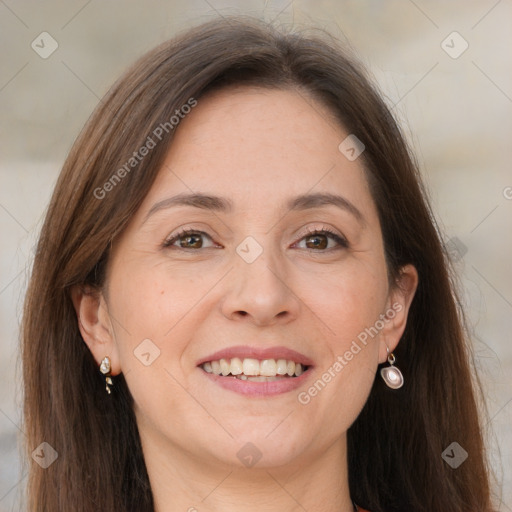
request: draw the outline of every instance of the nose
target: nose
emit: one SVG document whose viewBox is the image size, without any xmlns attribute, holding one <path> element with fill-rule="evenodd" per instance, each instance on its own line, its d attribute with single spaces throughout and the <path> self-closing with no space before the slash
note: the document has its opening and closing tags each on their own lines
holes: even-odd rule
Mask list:
<svg viewBox="0 0 512 512">
<path fill-rule="evenodd" d="M 293 290 L 293 284 L 290 272 L 286 271 L 285 264 L 277 255 L 271 256 L 270 251 L 264 250 L 256 260 L 249 263 L 235 253 L 235 264 L 229 275 L 227 289 L 222 304 L 222 311 L 225 317 L 231 320 L 242 320 L 262 326 L 288 323 L 299 316 L 300 306 L 300 300 Z"/>
</svg>

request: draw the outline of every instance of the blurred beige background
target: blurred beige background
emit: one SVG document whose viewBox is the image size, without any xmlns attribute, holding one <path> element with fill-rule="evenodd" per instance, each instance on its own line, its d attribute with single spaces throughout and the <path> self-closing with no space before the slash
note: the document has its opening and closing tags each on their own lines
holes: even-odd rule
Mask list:
<svg viewBox="0 0 512 512">
<path fill-rule="evenodd" d="M 230 1 L 226 0 L 128 1 L 28 1 L 0 0 L 0 43 L 2 47 L 0 77 L 0 409 L 0 512 L 20 510 L 17 500 L 26 480 L 18 455 L 20 383 L 17 343 L 20 313 L 37 235 L 51 191 L 66 155 L 83 124 L 109 86 L 134 59 L 179 30 L 219 15 L 242 13 L 297 26 L 315 24 L 348 41 L 374 75 L 413 145 L 429 188 L 437 219 L 456 258 L 465 305 L 468 309 L 477 358 L 476 365 L 485 386 L 489 412 L 487 432 L 490 437 L 490 455 L 500 486 L 495 489 L 499 510 L 512 511 L 512 253 L 512 143 L 512 4 L 510 0 L 465 2 L 461 1 L 394 0 L 390 1 L 278 0 Z M 51 56 L 44 55 L 52 46 L 59 45 Z M 46 49 L 35 46 L 44 36 Z"/>
</svg>

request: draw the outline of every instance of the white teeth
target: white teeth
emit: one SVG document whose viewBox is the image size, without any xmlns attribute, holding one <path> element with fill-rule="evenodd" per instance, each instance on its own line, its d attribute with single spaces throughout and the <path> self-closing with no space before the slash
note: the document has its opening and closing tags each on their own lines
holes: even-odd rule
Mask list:
<svg viewBox="0 0 512 512">
<path fill-rule="evenodd" d="M 239 358 L 234 358 L 232 359 L 231 360 L 231 374 L 234 375 L 239 375 L 243 373 L 243 367 L 242 360 Z"/>
<path fill-rule="evenodd" d="M 243 373 L 248 376 L 255 376 L 259 375 L 260 371 L 260 364 L 258 360 L 256 359 L 252 359 L 248 358 L 243 360 Z"/>
<path fill-rule="evenodd" d="M 231 366 L 229 361 L 223 358 L 224 359 L 220 359 L 220 364 L 222 375 L 226 376 L 227 375 L 230 373 Z"/>
<path fill-rule="evenodd" d="M 269 377 L 263 376 L 255 376 L 251 377 L 248 377 L 247 381 L 260 382 L 266 382 L 268 378 Z"/>
<path fill-rule="evenodd" d="M 214 373 L 218 375 L 222 374 L 221 373 L 221 367 L 219 361 L 211 361 L 212 371 Z"/>
<path fill-rule="evenodd" d="M 275 376 L 276 374 L 276 361 L 272 359 L 268 359 L 262 361 L 261 360 L 259 373 L 263 376 Z"/>
<path fill-rule="evenodd" d="M 278 375 L 285 375 L 287 372 L 287 361 L 284 359 L 278 359 L 277 362 L 277 367 L 276 371 Z"/>
<path fill-rule="evenodd" d="M 299 376 L 304 372 L 304 366 L 300 363 L 295 363 L 294 361 L 282 359 L 267 359 L 260 361 L 253 358 L 249 358 L 241 359 L 237 357 L 230 360 L 225 358 L 219 360 L 206 362 L 202 364 L 202 368 L 208 373 L 225 376 L 231 375 L 246 380 L 255 380 L 251 377 L 261 377 L 267 380 L 278 380 L 273 378 L 277 378 Z M 260 379 L 255 381 L 261 381 Z"/>
<path fill-rule="evenodd" d="M 287 377 L 279 376 L 250 376 L 248 377 L 242 374 L 243 375 L 241 375 L 234 377 L 241 380 L 245 380 L 255 382 L 270 382 L 280 380 Z"/>
</svg>

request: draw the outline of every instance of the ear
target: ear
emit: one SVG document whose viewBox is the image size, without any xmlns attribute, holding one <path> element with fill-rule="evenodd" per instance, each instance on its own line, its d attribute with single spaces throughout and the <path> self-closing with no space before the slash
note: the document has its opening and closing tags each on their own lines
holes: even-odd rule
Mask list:
<svg viewBox="0 0 512 512">
<path fill-rule="evenodd" d="M 396 348 L 405 329 L 407 321 L 410 306 L 414 297 L 418 284 L 418 274 L 416 268 L 412 265 L 405 265 L 401 270 L 400 275 L 394 287 L 390 291 L 387 302 L 385 325 L 381 331 L 379 353 L 379 363 L 385 362 L 388 356 L 387 347 L 391 353 Z"/>
<path fill-rule="evenodd" d="M 74 286 L 71 290 L 71 297 L 77 316 L 79 328 L 83 339 L 91 352 L 99 368 L 103 357 L 108 356 L 111 361 L 111 375 L 117 375 L 120 371 L 119 357 L 113 333 L 114 333 L 107 303 L 102 292 L 87 286 Z"/>
</svg>

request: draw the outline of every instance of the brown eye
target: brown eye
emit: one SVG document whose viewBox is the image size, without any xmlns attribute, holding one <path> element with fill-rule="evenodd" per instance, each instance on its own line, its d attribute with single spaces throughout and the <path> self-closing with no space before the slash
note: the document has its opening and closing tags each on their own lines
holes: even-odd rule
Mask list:
<svg viewBox="0 0 512 512">
<path fill-rule="evenodd" d="M 203 236 L 211 240 L 211 238 L 205 233 L 201 231 L 188 230 L 184 230 L 164 242 L 164 247 L 170 247 L 175 245 L 175 241 L 180 243 L 176 246 L 177 248 L 188 249 L 194 249 L 209 248 L 203 246 Z"/>
<path fill-rule="evenodd" d="M 185 241 L 185 248 L 201 248 L 203 244 L 202 245 L 202 240 L 201 235 L 193 234 L 189 235 L 186 235 L 180 238 Z M 180 247 L 184 247 L 183 242 Z"/>
<path fill-rule="evenodd" d="M 311 233 L 302 238 L 299 243 L 304 240 L 306 245 L 305 249 L 319 250 L 322 252 L 327 252 L 326 249 L 348 248 L 348 242 L 343 238 L 331 231 L 327 230 L 320 230 Z M 336 242 L 339 246 L 329 247 L 329 241 L 331 240 Z"/>
<path fill-rule="evenodd" d="M 307 237 L 305 237 L 306 240 L 310 240 L 310 242 L 306 242 L 306 246 L 309 248 L 316 249 L 320 248 L 321 249 L 327 248 L 328 244 L 328 239 L 326 235 L 322 235 L 318 234 L 319 235 L 311 235 Z"/>
</svg>

